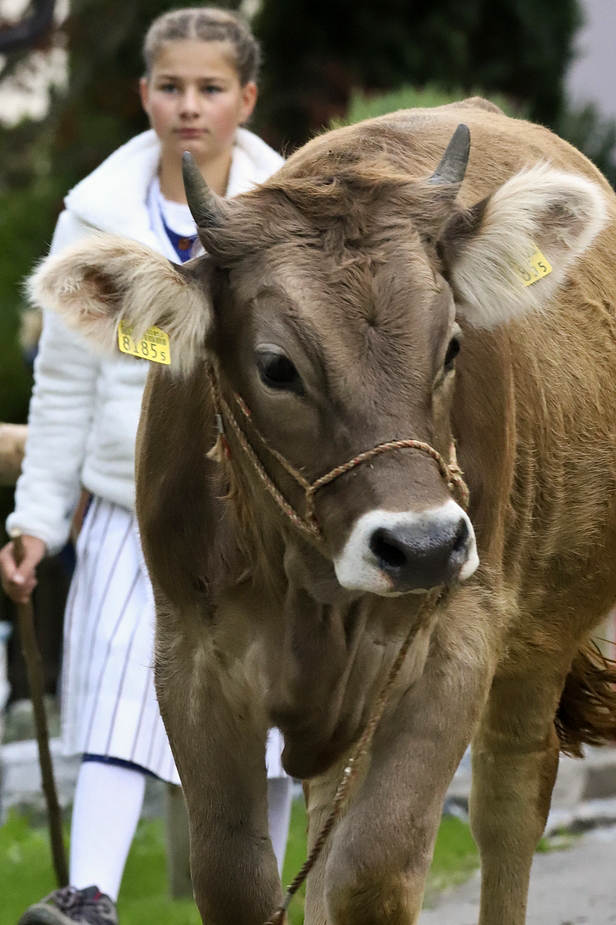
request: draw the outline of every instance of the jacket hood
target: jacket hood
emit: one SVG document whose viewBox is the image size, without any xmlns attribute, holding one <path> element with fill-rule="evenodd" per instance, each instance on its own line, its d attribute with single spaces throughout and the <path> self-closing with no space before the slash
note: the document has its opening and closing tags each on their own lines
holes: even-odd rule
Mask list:
<svg viewBox="0 0 616 925">
<path fill-rule="evenodd" d="M 66 208 L 83 221 L 103 231 L 116 232 L 120 227 L 124 235 L 152 246 L 152 236 L 147 200 L 148 190 L 157 171 L 160 157 L 160 143 L 154 131 L 148 130 L 133 138 L 114 152 L 90 174 L 70 191 L 65 199 Z M 265 180 L 283 164 L 283 158 L 249 130 L 238 128 L 236 135 L 226 196 L 233 196 L 246 191 Z"/>
</svg>

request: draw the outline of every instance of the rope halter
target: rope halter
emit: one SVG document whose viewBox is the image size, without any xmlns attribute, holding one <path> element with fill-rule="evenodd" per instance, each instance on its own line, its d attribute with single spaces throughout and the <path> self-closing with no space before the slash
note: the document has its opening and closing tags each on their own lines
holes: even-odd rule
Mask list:
<svg viewBox="0 0 616 925">
<path fill-rule="evenodd" d="M 234 393 L 234 400 L 245 421 L 250 423 L 255 434 L 261 444 L 278 462 L 295 482 L 303 489 L 305 498 L 305 516 L 298 513 L 278 488 L 268 474 L 221 391 L 217 371 L 210 365 L 209 376 L 218 434 L 218 441 L 227 458 L 231 458 L 230 446 L 226 437 L 225 422 L 231 427 L 244 453 L 278 507 L 297 528 L 312 539 L 323 540 L 323 534 L 315 512 L 315 496 L 317 491 L 358 466 L 383 453 L 401 449 L 417 450 L 426 454 L 434 460 L 449 491 L 464 510 L 468 508 L 469 492 L 457 461 L 455 443 L 450 444 L 450 459 L 448 464 L 437 450 L 425 442 L 413 439 L 404 439 L 387 441 L 359 454 L 345 463 L 335 467 L 311 483 L 276 450 L 263 437 L 252 421 L 250 411 L 239 394 Z"/>
</svg>

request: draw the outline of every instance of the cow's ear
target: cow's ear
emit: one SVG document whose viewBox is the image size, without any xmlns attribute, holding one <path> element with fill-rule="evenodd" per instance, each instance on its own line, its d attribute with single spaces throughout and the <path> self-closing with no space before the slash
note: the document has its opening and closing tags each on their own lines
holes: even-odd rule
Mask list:
<svg viewBox="0 0 616 925">
<path fill-rule="evenodd" d="M 516 174 L 491 196 L 467 210 L 458 213 L 447 223 L 439 242 L 439 250 L 460 312 L 472 324 L 479 327 L 492 327 L 545 305 L 563 280 L 572 263 L 589 245 L 607 221 L 607 205 L 600 187 L 584 177 L 554 169 L 544 164 Z"/>
<path fill-rule="evenodd" d="M 173 264 L 160 254 L 134 241 L 113 235 L 95 234 L 43 261 L 27 282 L 30 300 L 37 306 L 56 311 L 70 327 L 81 333 L 85 339 L 105 353 L 112 354 L 118 351 L 117 331 L 120 321 L 132 328 L 134 338 L 138 339 L 152 326 L 157 325 L 170 337 L 171 369 L 187 374 L 204 351 L 204 342 L 212 317 L 209 286 L 209 257 L 196 258 L 182 267 Z"/>
</svg>

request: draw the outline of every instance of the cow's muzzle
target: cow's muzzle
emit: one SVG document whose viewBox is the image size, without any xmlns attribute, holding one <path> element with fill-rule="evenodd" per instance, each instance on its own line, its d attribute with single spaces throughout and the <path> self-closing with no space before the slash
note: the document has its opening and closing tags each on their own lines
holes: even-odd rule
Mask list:
<svg viewBox="0 0 616 925">
<path fill-rule="evenodd" d="M 473 527 L 467 515 L 455 501 L 451 500 L 438 507 L 420 512 L 392 512 L 381 510 L 373 510 L 358 519 L 341 553 L 334 561 L 337 579 L 344 588 L 386 595 L 423 591 L 440 586 L 448 586 L 464 580 L 473 573 L 479 564 Z"/>
</svg>

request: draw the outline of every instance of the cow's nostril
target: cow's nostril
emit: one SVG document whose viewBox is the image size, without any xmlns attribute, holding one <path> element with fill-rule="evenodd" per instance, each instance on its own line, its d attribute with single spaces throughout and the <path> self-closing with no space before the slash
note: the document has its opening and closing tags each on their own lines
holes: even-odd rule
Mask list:
<svg viewBox="0 0 616 925">
<path fill-rule="evenodd" d="M 379 528 L 372 536 L 369 543 L 371 551 L 379 561 L 383 565 L 393 569 L 399 569 L 403 567 L 407 561 L 407 557 L 405 553 L 399 546 L 394 543 L 388 535 L 388 531 Z"/>
<path fill-rule="evenodd" d="M 453 543 L 452 551 L 454 554 L 459 552 L 466 553 L 469 537 L 469 531 L 467 523 L 465 519 L 461 519 L 457 532 L 454 544 Z"/>
</svg>

